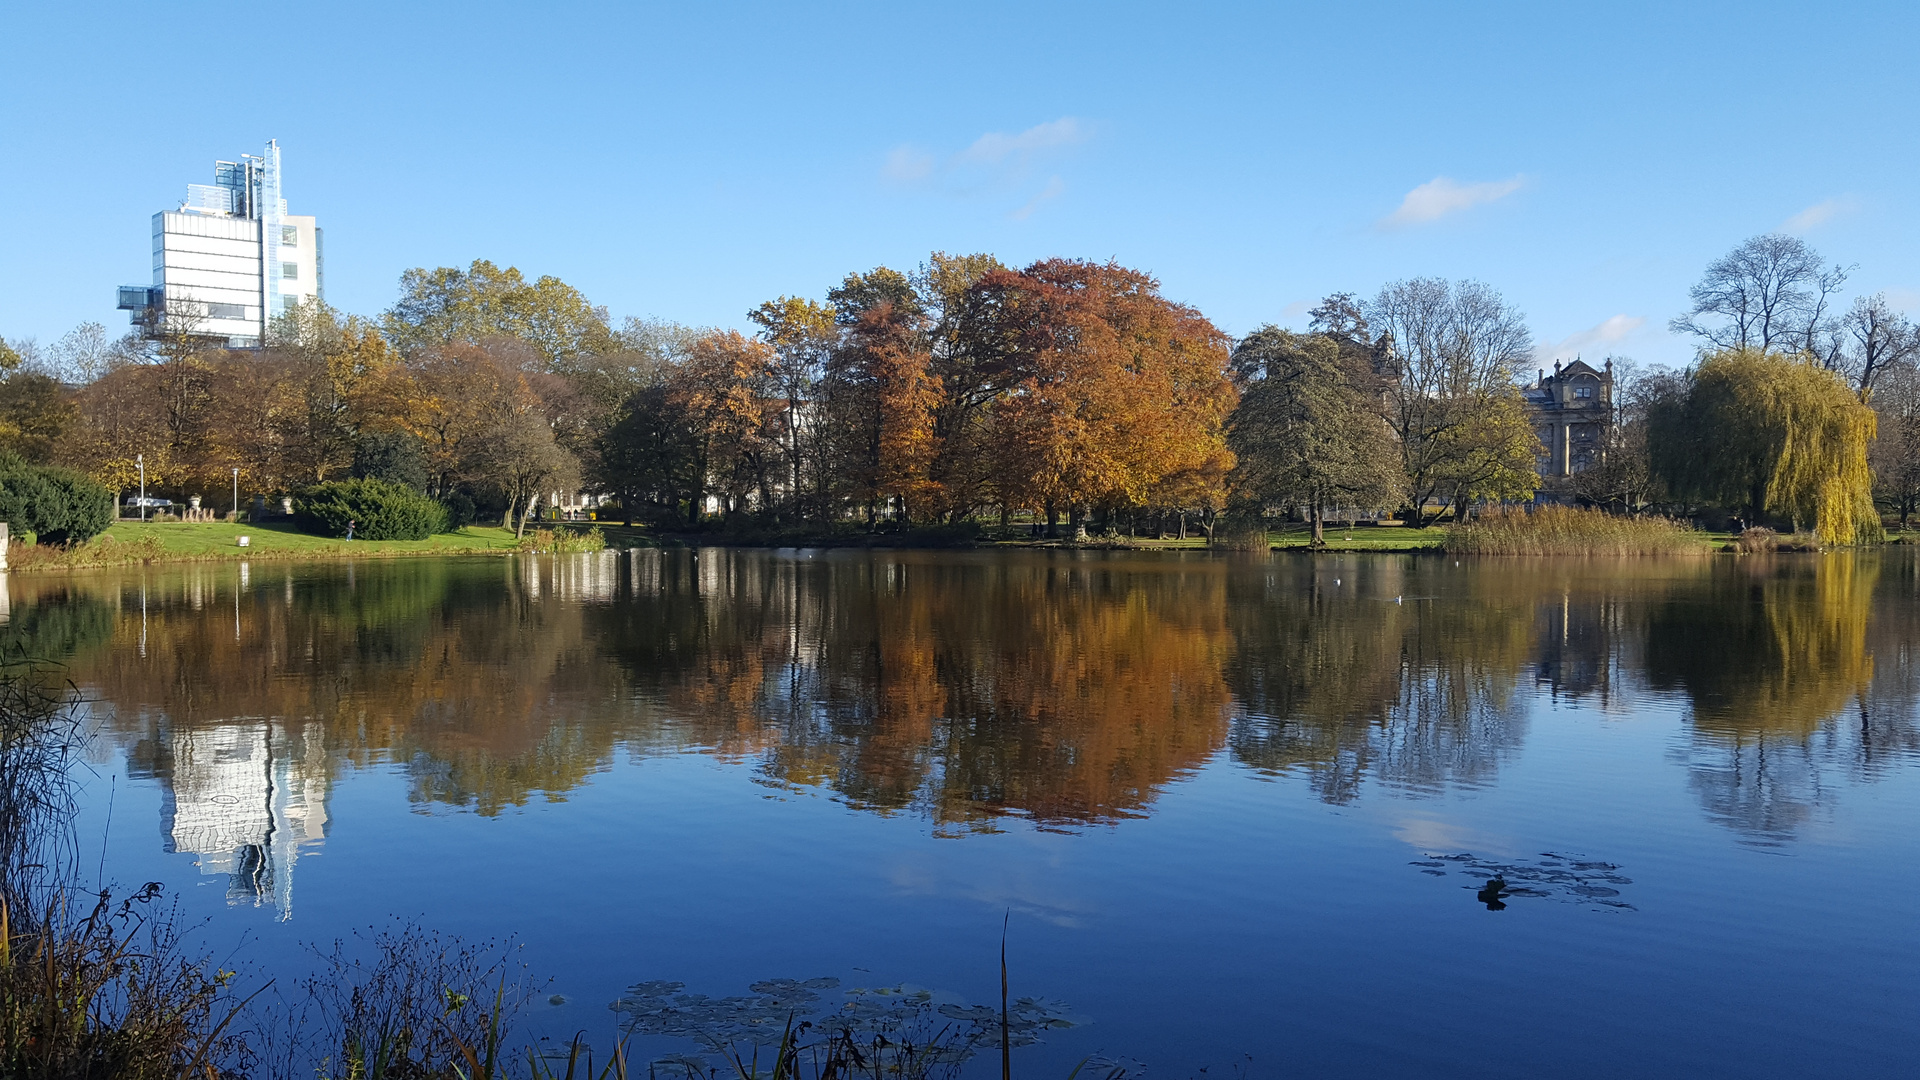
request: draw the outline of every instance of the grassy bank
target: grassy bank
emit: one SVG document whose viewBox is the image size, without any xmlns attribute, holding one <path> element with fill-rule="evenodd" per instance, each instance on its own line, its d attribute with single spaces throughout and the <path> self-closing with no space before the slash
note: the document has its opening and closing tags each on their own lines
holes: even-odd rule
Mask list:
<svg viewBox="0 0 1920 1080">
<path fill-rule="evenodd" d="M 1715 538 L 1665 518 L 1615 516 L 1599 510 L 1549 505 L 1530 510 L 1520 508 L 1494 509 L 1449 530 L 1443 546 L 1449 553 L 1487 555 L 1599 555 L 1603 556 L 1706 555 L 1715 551 Z"/>
<path fill-rule="evenodd" d="M 1435 525 L 1423 528 L 1392 526 L 1385 527 L 1366 525 L 1349 528 L 1341 528 L 1330 525 L 1323 530 L 1324 546 L 1317 550 L 1328 552 L 1372 552 L 1437 550 L 1444 546 L 1450 531 L 1448 527 Z M 1305 524 L 1269 532 L 1270 545 L 1277 550 L 1306 550 L 1312 547 L 1311 527 Z"/>
<path fill-rule="evenodd" d="M 416 555 L 503 554 L 529 550 L 552 550 L 554 535 L 569 539 L 586 536 L 588 530 L 564 525 L 558 533 L 532 528 L 520 539 L 510 529 L 476 525 L 417 541 L 388 540 L 370 541 L 317 536 L 280 525 L 170 522 L 164 523 L 119 522 L 88 543 L 65 547 L 12 545 L 7 553 L 10 568 L 17 571 L 69 569 L 170 562 L 309 560 L 398 557 Z M 247 548 L 237 544 L 242 535 L 250 539 Z"/>
</svg>

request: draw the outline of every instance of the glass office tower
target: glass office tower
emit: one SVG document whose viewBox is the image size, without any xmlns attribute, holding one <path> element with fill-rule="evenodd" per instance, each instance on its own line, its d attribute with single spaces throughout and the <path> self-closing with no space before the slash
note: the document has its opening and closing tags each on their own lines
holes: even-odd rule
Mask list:
<svg viewBox="0 0 1920 1080">
<path fill-rule="evenodd" d="M 290 215 L 282 192 L 280 147 L 270 140 L 261 156 L 243 155 L 238 162 L 217 161 L 213 184 L 189 184 L 186 198 L 177 209 L 155 214 L 152 225 L 152 285 L 120 287 L 118 304 L 148 336 L 183 334 L 245 348 L 265 341 L 271 320 L 299 301 L 324 299 L 322 234 L 313 217 Z"/>
</svg>

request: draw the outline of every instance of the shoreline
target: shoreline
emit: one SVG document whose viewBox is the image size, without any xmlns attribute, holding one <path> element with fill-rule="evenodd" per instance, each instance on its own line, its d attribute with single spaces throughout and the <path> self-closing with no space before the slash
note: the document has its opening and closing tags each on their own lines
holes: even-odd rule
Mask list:
<svg viewBox="0 0 1920 1080">
<path fill-rule="evenodd" d="M 145 565 L 238 562 L 326 562 L 357 559 L 472 556 L 499 557 L 550 550 L 534 546 L 536 534 L 580 534 L 598 530 L 608 550 L 694 548 L 956 551 L 1014 550 L 1259 553 L 1259 548 L 1214 547 L 1201 535 L 1184 540 L 1112 537 L 1076 541 L 1067 539 L 996 539 L 986 536 L 959 536 L 950 531 L 765 535 L 659 531 L 607 522 L 548 522 L 529 529 L 523 538 L 500 526 L 469 526 L 420 541 L 369 541 L 317 536 L 276 525 L 187 522 L 142 523 L 122 520 L 81 548 L 28 550 L 17 544 L 9 549 L 9 574 L 49 573 Z M 1418 529 L 1357 529 L 1328 539 L 1322 547 L 1311 547 L 1306 530 L 1269 531 L 1266 554 L 1447 554 L 1445 526 Z M 1698 556 L 1730 553 L 1732 536 L 1702 532 Z M 1890 545 L 1913 542 L 1903 535 L 1888 541 Z M 248 547 L 237 546 L 241 535 L 251 538 Z M 1559 557 L 1585 557 L 1584 553 L 1564 553 Z"/>
</svg>

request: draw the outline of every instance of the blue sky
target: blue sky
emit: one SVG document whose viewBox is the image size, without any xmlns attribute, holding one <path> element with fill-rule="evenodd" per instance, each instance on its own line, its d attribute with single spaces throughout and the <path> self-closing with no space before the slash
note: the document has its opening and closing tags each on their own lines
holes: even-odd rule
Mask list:
<svg viewBox="0 0 1920 1080">
<path fill-rule="evenodd" d="M 1015 265 L 1052 254 L 1114 260 L 1145 269 L 1232 334 L 1271 321 L 1299 325 L 1312 299 L 1419 274 L 1483 279 L 1527 312 L 1536 338 L 1565 352 L 1683 363 L 1691 347 L 1663 329 L 1708 261 L 1752 234 L 1786 228 L 1857 271 L 1849 293 L 1887 291 L 1899 307 L 1920 312 L 1920 78 L 1911 57 L 1920 15 L 1901 4 L 847 4 L 320 4 L 216 11 L 208 6 L 11 3 L 0 8 L 0 316 L 0 336 L 51 340 L 87 318 L 124 330 L 112 287 L 149 279 L 149 219 L 225 159 L 279 139 L 292 212 L 318 215 L 326 234 L 328 300 L 369 315 L 391 304 L 403 269 L 487 259 L 566 279 L 613 313 L 740 327 L 750 306 L 779 294 L 820 295 L 849 270 L 915 264 L 931 250 L 992 252 Z"/>
</svg>

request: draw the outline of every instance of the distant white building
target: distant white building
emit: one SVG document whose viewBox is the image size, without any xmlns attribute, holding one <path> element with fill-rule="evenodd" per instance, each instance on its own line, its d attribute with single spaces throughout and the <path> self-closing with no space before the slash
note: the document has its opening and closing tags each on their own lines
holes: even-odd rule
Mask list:
<svg viewBox="0 0 1920 1080">
<path fill-rule="evenodd" d="M 177 209 L 154 214 L 152 225 L 152 285 L 119 287 L 118 308 L 132 312 L 132 321 L 150 336 L 176 332 L 225 342 L 232 347 L 256 346 L 265 339 L 270 320 L 304 299 L 324 299 L 322 233 L 312 216 L 289 215 L 282 191 L 280 148 L 271 140 L 261 156 L 243 155 L 239 162 L 217 161 L 213 184 L 189 184 L 187 197 Z"/>
</svg>

